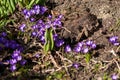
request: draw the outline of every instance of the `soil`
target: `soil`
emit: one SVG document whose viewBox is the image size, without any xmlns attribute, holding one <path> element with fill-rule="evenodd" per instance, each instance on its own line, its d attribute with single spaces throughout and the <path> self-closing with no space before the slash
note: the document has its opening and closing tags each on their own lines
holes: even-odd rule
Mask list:
<svg viewBox="0 0 120 80">
<path fill-rule="evenodd" d="M 113 60 L 115 59 L 115 57 L 111 51 L 114 50 L 117 55 L 117 58 L 120 54 L 119 51 L 118 46 L 114 46 L 109 43 L 107 39 L 111 36 L 117 35 L 116 36 L 120 37 L 120 31 L 119 29 L 120 25 L 117 25 L 118 22 L 119 24 L 120 14 L 120 9 L 119 4 L 120 6 L 120 1 L 118 0 L 79 0 L 59 0 L 61 1 L 55 0 L 51 0 L 51 4 L 52 3 L 56 4 L 53 6 L 52 4 L 52 10 L 64 15 L 63 26 L 64 28 L 62 34 L 61 32 L 61 37 L 65 38 L 68 42 L 69 39 L 71 43 L 80 41 L 85 40 L 93 40 L 98 44 L 99 48 L 95 50 L 95 51 L 93 54 L 93 58 L 95 61 L 95 63 L 93 61 L 90 65 L 97 63 L 101 62 L 107 64 L 106 68 L 102 68 L 105 70 L 101 70 L 97 72 L 92 71 L 92 67 L 89 67 L 88 72 L 83 73 L 83 71 L 82 70 L 77 73 L 79 75 L 74 79 L 77 80 L 90 80 L 94 79 L 98 80 L 102 80 L 101 76 L 105 75 L 102 73 L 108 73 L 109 71 L 109 75 L 113 73 L 117 69 L 117 65 L 116 64 Z M 118 63 L 120 63 L 120 60 L 118 60 Z M 111 62 L 109 64 L 109 61 L 113 61 Z"/>
</svg>

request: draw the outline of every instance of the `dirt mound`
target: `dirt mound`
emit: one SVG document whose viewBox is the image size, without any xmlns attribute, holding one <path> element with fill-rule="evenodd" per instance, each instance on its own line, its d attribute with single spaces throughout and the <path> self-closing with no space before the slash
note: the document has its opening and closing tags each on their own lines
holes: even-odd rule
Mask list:
<svg viewBox="0 0 120 80">
<path fill-rule="evenodd" d="M 70 38 L 71 40 L 71 42 L 80 41 L 88 39 L 92 39 L 93 40 L 98 44 L 99 48 L 93 52 L 93 57 L 95 61 L 95 64 L 100 62 L 100 64 L 107 64 L 104 68 L 98 69 L 101 71 L 96 72 L 92 71 L 92 64 L 94 64 L 94 61 L 90 64 L 91 66 L 88 71 L 90 72 L 85 72 L 84 75 L 82 71 L 79 71 L 79 78 L 78 75 L 76 80 L 82 79 L 80 80 L 84 80 L 97 79 L 102 80 L 101 76 L 105 76 L 104 75 L 103 73 L 108 72 L 108 75 L 110 75 L 116 70 L 117 66 L 113 60 L 114 58 L 114 56 L 111 51 L 113 50 L 118 54 L 119 54 L 119 50 L 117 46 L 113 46 L 113 45 L 109 43 L 108 38 L 111 36 L 118 35 L 116 36 L 120 37 L 120 33 L 119 26 L 120 25 L 116 25 L 116 21 L 119 24 L 120 13 L 120 9 L 119 4 L 120 6 L 120 1 L 118 0 L 80 0 L 67 0 L 63 1 L 63 0 L 60 1 L 56 0 L 52 0 L 52 2 L 56 3 L 56 6 L 54 6 L 53 11 L 57 11 L 58 13 L 63 14 L 65 18 L 63 22 L 64 25 L 63 26 L 64 28 L 62 32 L 62 37 L 69 40 Z M 109 61 L 113 61 L 111 62 L 109 64 Z M 115 64 L 114 65 L 114 66 L 111 65 Z M 99 66 L 104 66 L 102 65 L 101 65 Z"/>
</svg>

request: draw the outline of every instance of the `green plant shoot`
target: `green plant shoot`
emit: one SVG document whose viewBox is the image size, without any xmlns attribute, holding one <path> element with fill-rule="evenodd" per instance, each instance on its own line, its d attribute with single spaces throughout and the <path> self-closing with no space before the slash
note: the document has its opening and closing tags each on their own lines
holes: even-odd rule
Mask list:
<svg viewBox="0 0 120 80">
<path fill-rule="evenodd" d="M 86 53 L 88 54 L 85 54 L 85 57 L 86 63 L 90 63 L 89 62 L 91 58 L 91 54 L 90 53 Z"/>
<path fill-rule="evenodd" d="M 52 28 L 48 28 L 50 29 L 46 29 L 45 35 L 45 39 L 44 50 L 46 52 L 53 50 L 54 44 L 53 36 L 52 31 L 53 31 Z"/>
</svg>

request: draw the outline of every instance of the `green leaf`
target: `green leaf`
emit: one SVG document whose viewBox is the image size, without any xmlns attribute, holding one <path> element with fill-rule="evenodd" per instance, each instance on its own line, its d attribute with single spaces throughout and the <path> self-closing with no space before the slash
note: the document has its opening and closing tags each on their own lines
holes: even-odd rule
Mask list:
<svg viewBox="0 0 120 80">
<path fill-rule="evenodd" d="M 50 50 L 53 50 L 54 44 L 53 36 L 52 31 L 54 30 L 50 29 L 49 37 L 50 41 Z"/>
<path fill-rule="evenodd" d="M 0 17 L 4 16 L 3 15 L 3 10 L 1 6 L 0 7 Z"/>
<path fill-rule="evenodd" d="M 15 9 L 15 5 L 16 7 L 15 2 L 14 0 L 10 0 L 11 8 L 13 9 L 12 13 Z"/>
<path fill-rule="evenodd" d="M 51 50 L 53 50 L 54 44 L 53 36 L 52 31 L 53 31 L 52 28 L 48 28 L 50 29 L 46 29 L 45 36 L 45 42 L 44 47 L 44 51 L 47 52 Z"/>
<path fill-rule="evenodd" d="M 38 4 L 40 0 L 36 0 L 35 4 Z"/>
<path fill-rule="evenodd" d="M 16 4 L 17 3 L 18 3 L 19 0 L 14 0 Z"/>
<path fill-rule="evenodd" d="M 104 73 L 103 78 L 103 80 L 108 80 L 108 78 L 109 78 L 107 73 Z"/>
<path fill-rule="evenodd" d="M 59 73 L 55 75 L 57 79 L 61 79 L 63 77 L 62 73 Z"/>
<path fill-rule="evenodd" d="M 64 74 L 64 72 L 54 72 L 52 75 L 54 79 L 61 80 L 63 78 Z"/>
<path fill-rule="evenodd" d="M 46 0 L 39 0 L 38 4 L 43 5 L 45 4 Z"/>
<path fill-rule="evenodd" d="M 8 20 L 6 17 L 4 20 L 3 18 L 0 22 L 0 29 L 5 26 L 6 26 L 6 24 L 14 20 L 10 19 Z"/>
<path fill-rule="evenodd" d="M 88 54 L 85 54 L 85 57 L 86 63 L 90 63 L 89 62 L 91 58 L 91 54 L 90 53 L 86 53 Z"/>
<path fill-rule="evenodd" d="M 48 29 L 46 29 L 45 34 L 45 38 L 44 51 L 47 52 L 48 50 L 48 45 L 49 47 L 48 42 L 48 38 L 47 40 L 48 36 Z"/>
<path fill-rule="evenodd" d="M 30 4 L 26 7 L 30 9 L 31 8 L 34 3 L 35 5 L 35 1 L 37 0 L 31 0 Z"/>
<path fill-rule="evenodd" d="M 12 13 L 13 11 L 13 9 L 11 5 L 10 0 L 7 0 L 8 8 L 9 11 L 8 12 Z"/>
<path fill-rule="evenodd" d="M 7 0 L 3 0 L 3 4 L 6 4 Z"/>
<path fill-rule="evenodd" d="M 1 28 L 8 22 L 6 21 L 8 20 L 4 19 L 0 21 L 0 28 Z"/>
</svg>

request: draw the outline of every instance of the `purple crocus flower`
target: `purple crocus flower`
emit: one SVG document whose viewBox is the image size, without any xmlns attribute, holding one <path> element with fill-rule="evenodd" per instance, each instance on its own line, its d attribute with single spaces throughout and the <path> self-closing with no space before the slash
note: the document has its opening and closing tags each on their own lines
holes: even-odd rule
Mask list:
<svg viewBox="0 0 120 80">
<path fill-rule="evenodd" d="M 113 74 L 112 76 L 112 80 L 118 80 L 119 77 L 117 76 L 119 75 Z"/>
<path fill-rule="evenodd" d="M 9 65 L 10 63 L 12 65 L 17 63 L 17 60 L 15 59 L 10 59 L 9 61 Z"/>
<path fill-rule="evenodd" d="M 12 72 L 16 70 L 16 65 L 14 65 L 16 64 L 12 65 L 11 64 L 10 69 Z"/>
<path fill-rule="evenodd" d="M 22 60 L 22 56 L 18 55 L 20 56 L 18 56 L 15 58 L 17 61 L 21 61 Z"/>
<path fill-rule="evenodd" d="M 55 41 L 58 40 L 58 34 L 54 34 L 53 37 L 54 42 Z"/>
<path fill-rule="evenodd" d="M 62 46 L 64 44 L 64 40 L 60 39 L 58 40 L 56 40 L 55 45 L 58 47 Z"/>
<path fill-rule="evenodd" d="M 41 57 L 40 56 L 39 52 L 38 54 L 37 52 L 34 56 L 37 58 Z"/>
<path fill-rule="evenodd" d="M 6 32 L 2 32 L 1 35 L 2 37 L 6 37 L 7 35 L 7 33 Z"/>
<path fill-rule="evenodd" d="M 24 49 L 23 46 L 22 46 L 18 44 L 16 44 L 16 49 L 20 51 L 21 53 Z"/>
<path fill-rule="evenodd" d="M 10 40 L 10 44 L 9 42 L 10 46 L 11 49 L 16 49 L 17 48 L 19 44 L 17 44 L 17 42 L 13 40 Z"/>
<path fill-rule="evenodd" d="M 10 43 L 9 42 L 11 41 L 7 40 L 6 39 L 6 43 L 4 44 L 6 48 L 9 48 L 10 47 Z"/>
<path fill-rule="evenodd" d="M 117 41 L 118 40 L 118 36 L 113 36 L 109 38 L 109 41 L 113 43 Z"/>
<path fill-rule="evenodd" d="M 47 10 L 47 8 L 42 6 L 40 8 L 41 14 L 44 14 Z"/>
<path fill-rule="evenodd" d="M 30 12 L 33 16 L 36 12 L 34 9 L 31 9 Z"/>
<path fill-rule="evenodd" d="M 40 12 L 40 6 L 39 5 L 35 5 L 33 8 L 34 11 L 35 9 L 35 14 L 39 14 Z"/>
<path fill-rule="evenodd" d="M 120 43 L 119 42 L 115 42 L 114 44 L 113 42 L 113 45 L 118 46 Z"/>
<path fill-rule="evenodd" d="M 40 14 L 40 9 L 36 9 L 35 11 L 37 15 Z"/>
<path fill-rule="evenodd" d="M 26 19 L 30 18 L 32 14 L 30 13 L 32 12 L 28 11 L 27 12 L 25 15 L 25 19 Z"/>
<path fill-rule="evenodd" d="M 30 21 L 33 22 L 35 21 L 35 18 L 31 17 L 33 18 L 30 18 Z"/>
<path fill-rule="evenodd" d="M 83 49 L 82 52 L 84 53 L 88 53 L 89 49 L 87 47 Z"/>
<path fill-rule="evenodd" d="M 65 48 L 65 52 L 71 52 L 72 51 L 70 45 L 67 45 Z"/>
<path fill-rule="evenodd" d="M 42 24 L 43 22 L 44 21 L 40 19 L 39 21 L 38 19 L 38 24 Z"/>
<path fill-rule="evenodd" d="M 0 43 L 1 43 L 5 44 L 8 40 L 6 38 L 2 37 L 0 37 Z"/>
<path fill-rule="evenodd" d="M 16 44 L 11 44 L 10 48 L 12 49 L 16 49 L 17 48 L 16 45 L 18 44 L 14 43 Z"/>
<path fill-rule="evenodd" d="M 43 35 L 42 34 L 39 38 L 40 41 L 45 41 L 45 36 Z"/>
<path fill-rule="evenodd" d="M 62 24 L 60 20 L 59 19 L 55 19 L 53 23 L 53 26 L 60 26 L 58 27 L 62 26 Z"/>
<path fill-rule="evenodd" d="M 23 33 L 26 26 L 26 24 L 22 24 L 20 27 L 20 29 Z"/>
<path fill-rule="evenodd" d="M 25 65 L 27 61 L 28 60 L 23 59 L 25 60 L 21 60 L 20 63 L 21 65 Z"/>
<path fill-rule="evenodd" d="M 22 11 L 25 16 L 26 14 L 28 11 L 29 10 L 25 9 Z"/>
<path fill-rule="evenodd" d="M 64 15 L 59 15 L 58 17 L 59 21 L 63 16 Z"/>
<path fill-rule="evenodd" d="M 52 15 L 48 15 L 48 19 L 52 19 Z"/>
<path fill-rule="evenodd" d="M 44 26 L 46 29 L 51 27 L 50 24 L 47 24 Z"/>
<path fill-rule="evenodd" d="M 21 52 L 19 50 L 15 50 L 12 55 L 12 58 L 17 58 L 20 54 Z"/>
<path fill-rule="evenodd" d="M 38 33 L 38 36 L 44 36 L 45 35 L 45 31 L 41 29 L 42 30 L 40 30 L 36 33 Z"/>
<path fill-rule="evenodd" d="M 96 44 L 94 42 L 91 46 L 92 49 L 95 49 L 96 48 Z"/>
<path fill-rule="evenodd" d="M 78 63 L 74 63 L 73 66 L 74 67 L 77 69 L 79 68 L 79 64 Z"/>
<path fill-rule="evenodd" d="M 77 46 L 82 47 L 83 47 L 84 43 L 83 42 L 79 42 L 78 44 L 77 42 Z"/>
<path fill-rule="evenodd" d="M 35 5 L 33 8 L 33 9 L 37 10 L 35 9 L 40 9 L 40 6 L 39 5 Z"/>
<path fill-rule="evenodd" d="M 74 52 L 78 53 L 82 50 L 81 47 L 77 46 L 75 46 L 73 50 Z"/>
<path fill-rule="evenodd" d="M 91 46 L 93 43 L 94 42 L 90 40 L 86 42 L 87 47 L 88 46 Z"/>
<path fill-rule="evenodd" d="M 118 38 L 118 36 L 113 36 L 109 38 L 109 41 L 114 45 L 119 45 Z"/>
<path fill-rule="evenodd" d="M 33 30 L 38 28 L 38 25 L 33 25 L 32 28 Z"/>
<path fill-rule="evenodd" d="M 37 36 L 37 32 L 32 32 L 32 36 L 36 37 Z"/>
</svg>

